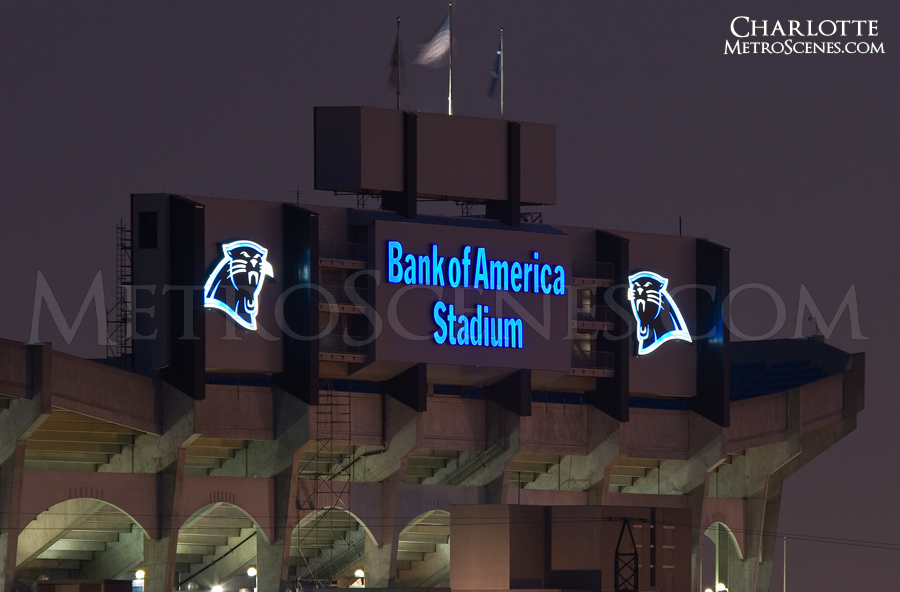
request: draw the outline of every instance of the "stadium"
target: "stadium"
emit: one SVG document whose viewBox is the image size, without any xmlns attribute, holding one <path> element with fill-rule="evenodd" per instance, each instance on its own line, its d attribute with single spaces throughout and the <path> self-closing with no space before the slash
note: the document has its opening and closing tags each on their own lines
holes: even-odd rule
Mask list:
<svg viewBox="0 0 900 592">
<path fill-rule="evenodd" d="M 555 128 L 547 125 L 359 107 L 320 107 L 315 110 L 315 189 L 358 198 L 355 208 L 167 194 L 132 194 L 130 225 L 120 230 L 118 304 L 109 359 L 87 360 L 56 351 L 51 344 L 0 341 L 0 544 L 4 590 L 245 590 L 277 591 L 316 587 L 437 588 L 460 590 L 598 590 L 685 591 L 702 589 L 703 548 L 715 547 L 715 581 L 730 590 L 769 590 L 782 485 L 787 477 L 853 430 L 864 400 L 864 354 L 846 354 L 816 338 L 732 343 L 729 333 L 729 248 L 700 238 L 548 225 L 535 212 L 557 203 Z M 425 199 L 458 203 L 463 216 L 431 216 L 418 210 Z"/>
</svg>

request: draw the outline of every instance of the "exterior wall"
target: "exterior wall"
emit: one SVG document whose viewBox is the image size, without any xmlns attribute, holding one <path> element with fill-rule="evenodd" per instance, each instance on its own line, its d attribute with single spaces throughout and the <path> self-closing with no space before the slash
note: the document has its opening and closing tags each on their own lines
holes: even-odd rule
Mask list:
<svg viewBox="0 0 900 592">
<path fill-rule="evenodd" d="M 632 273 L 638 271 L 653 271 L 669 279 L 668 289 L 679 307 L 691 335 L 696 339 L 697 332 L 696 316 L 698 291 L 689 287 L 696 284 L 696 267 L 695 240 L 691 238 L 624 232 L 616 232 L 629 240 L 629 260 Z M 696 348 L 691 344 L 681 341 L 668 342 L 650 355 L 633 357 L 630 366 L 631 393 L 693 397 L 696 393 Z"/>
<path fill-rule="evenodd" d="M 723 429 L 687 411 L 634 409 L 630 423 L 608 422 L 600 411 L 585 405 L 534 403 L 531 417 L 518 417 L 483 400 L 431 395 L 429 410 L 417 413 L 374 393 L 349 393 L 351 424 L 341 445 L 365 447 L 349 482 L 333 482 L 302 475 L 303 458 L 329 443 L 309 439 L 316 408 L 279 418 L 286 408 L 275 388 L 210 385 L 207 400 L 194 401 L 179 393 L 153 387 L 147 379 L 43 349 L 29 375 L 45 376 L 50 389 L 28 391 L 16 407 L 0 412 L 0 422 L 23 417 L 17 461 L 4 458 L 1 501 L 22 520 L 3 523 L 6 558 L 36 553 L 29 526 L 57 503 L 98 500 L 123 510 L 147 534 L 142 547 L 120 542 L 117 553 L 138 553 L 129 561 L 157 575 L 148 589 L 162 590 L 161 581 L 175 574 L 179 531 L 212 507 L 241 507 L 259 533 L 252 546 L 242 547 L 241 560 L 280 566 L 261 589 L 281 589 L 290 575 L 293 528 L 318 509 L 343 508 L 364 527 L 368 541 L 364 558 L 392 587 L 410 552 L 398 538 L 405 527 L 432 510 L 450 511 L 450 586 L 466 590 L 502 590 L 525 586 L 543 589 L 568 588 L 599 570 L 603 588 L 611 587 L 612 558 L 621 523 L 605 521 L 624 514 L 640 520 L 656 519 L 656 530 L 637 520 L 632 526 L 640 557 L 641 589 L 685 590 L 706 529 L 721 522 L 735 533 L 737 546 L 722 557 L 732 589 L 765 589 L 773 554 L 761 534 L 775 529 L 782 480 L 854 428 L 856 414 L 862 407 L 862 356 L 855 356 L 844 372 L 789 391 L 736 402 L 731 428 Z M 131 462 L 110 463 L 111 472 L 67 472 L 27 469 L 28 439 L 40 419 L 27 423 L 24 404 L 40 400 L 50 408 L 75 408 L 87 418 L 105 418 L 129 396 L 163 411 L 160 434 L 140 413 L 115 414 L 116 425 L 145 430 L 125 452 Z M 255 444 L 233 459 L 249 476 L 192 475 L 185 472 L 192 442 L 199 438 L 225 438 L 249 438 Z M 610 490 L 611 477 L 631 459 L 656 460 L 657 466 L 620 492 Z M 26 347 L 8 344 L 1 380 L 4 384 L 31 384 L 21 363 Z M 404 482 L 408 468 L 421 458 L 446 458 L 447 465 L 426 484 Z M 509 487 L 507 481 L 521 463 L 543 463 L 545 473 L 524 486 Z M 441 478 L 467 463 L 477 471 L 462 485 L 442 484 Z M 8 590 L 16 574 L 16 559 L 7 559 L 4 570 Z M 277 432 L 275 426 L 291 416 L 295 425 Z M 455 451 L 460 456 L 434 457 L 434 451 Z M 148 449 L 168 459 L 149 462 Z M 655 559 L 648 558 L 654 536 Z M 137 445 L 149 437 L 155 445 Z"/>
<path fill-rule="evenodd" d="M 422 196 L 468 200 L 507 201 L 507 121 L 416 112 L 418 193 Z M 315 109 L 316 134 L 315 187 L 322 190 L 376 193 L 403 190 L 403 111 L 358 107 L 327 107 Z M 521 122 L 521 198 L 523 204 L 556 204 L 556 142 L 554 126 Z"/>
<path fill-rule="evenodd" d="M 108 368 L 98 369 L 96 363 L 56 352 L 53 358 L 52 372 L 53 396 L 54 404 L 76 412 L 88 414 L 94 417 L 118 423 L 124 423 L 146 432 L 158 432 L 161 427 L 156 420 L 155 393 L 150 379 L 130 372 Z M 108 396 L 109 391 L 115 393 L 114 397 Z"/>
<path fill-rule="evenodd" d="M 282 345 L 276 313 L 279 296 L 289 287 L 283 283 L 282 273 L 276 273 L 274 278 L 260 278 L 263 286 L 258 298 L 257 331 L 247 331 L 239 327 L 218 310 L 206 309 L 206 363 L 208 371 L 249 372 L 267 372 L 276 373 L 282 371 Z M 205 206 L 205 267 L 208 275 L 223 256 L 222 245 L 237 240 L 251 240 L 268 249 L 267 258 L 276 270 L 282 271 L 282 207 L 280 203 L 204 198 L 191 198 Z"/>
</svg>

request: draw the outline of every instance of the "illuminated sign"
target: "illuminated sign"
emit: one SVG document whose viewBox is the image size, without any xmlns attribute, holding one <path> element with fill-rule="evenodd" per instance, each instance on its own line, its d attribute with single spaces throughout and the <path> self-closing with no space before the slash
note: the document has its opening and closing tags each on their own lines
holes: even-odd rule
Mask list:
<svg viewBox="0 0 900 592">
<path fill-rule="evenodd" d="M 258 297 L 265 276 L 274 278 L 273 266 L 266 260 L 267 249 L 252 241 L 241 240 L 222 245 L 223 256 L 211 273 L 204 287 L 204 307 L 222 310 L 239 325 L 249 330 L 257 330 L 256 318 L 258 311 Z"/>
<path fill-rule="evenodd" d="M 643 271 L 629 276 L 628 298 L 637 324 L 636 336 L 638 345 L 638 356 L 650 353 L 669 340 L 677 340 L 692 341 L 680 311 L 667 290 L 668 279 L 650 271 Z"/>
<path fill-rule="evenodd" d="M 401 242 L 390 239 L 387 243 L 387 283 L 415 286 L 466 288 L 483 291 L 488 290 L 521 294 L 565 295 L 565 270 L 563 266 L 540 262 L 540 252 L 532 251 L 532 261 L 525 262 L 489 259 L 486 247 L 464 246 L 460 257 L 440 256 L 437 244 L 432 244 L 430 252 L 422 254 L 405 253 Z M 471 316 L 460 314 L 452 303 L 437 301 L 432 307 L 432 316 L 437 329 L 431 334 L 436 344 L 461 345 L 500 348 L 520 349 L 524 347 L 522 319 L 491 316 L 489 305 L 477 304 Z"/>
</svg>

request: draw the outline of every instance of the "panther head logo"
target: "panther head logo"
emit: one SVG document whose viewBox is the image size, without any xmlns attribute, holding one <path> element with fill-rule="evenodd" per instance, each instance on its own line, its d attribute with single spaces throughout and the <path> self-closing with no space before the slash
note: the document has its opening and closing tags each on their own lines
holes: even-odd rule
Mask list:
<svg viewBox="0 0 900 592">
<path fill-rule="evenodd" d="M 256 318 L 258 311 L 258 296 L 263 284 L 263 278 L 267 276 L 274 278 L 273 266 L 266 260 L 268 250 L 253 241 L 241 240 L 222 245 L 223 257 L 212 271 L 204 287 L 204 297 L 205 307 L 222 310 L 238 324 L 249 330 L 257 330 Z"/>
<path fill-rule="evenodd" d="M 637 322 L 637 331 L 638 355 L 649 354 L 668 340 L 677 340 L 692 341 L 683 318 L 677 306 L 666 289 L 668 283 L 668 279 L 650 271 L 643 271 L 629 276 L 628 300 L 631 304 L 632 311 Z"/>
</svg>

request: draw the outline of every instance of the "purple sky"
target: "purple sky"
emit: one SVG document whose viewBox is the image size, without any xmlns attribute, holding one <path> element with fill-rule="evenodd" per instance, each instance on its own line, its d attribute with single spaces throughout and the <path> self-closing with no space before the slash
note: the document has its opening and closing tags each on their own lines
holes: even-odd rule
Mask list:
<svg viewBox="0 0 900 592">
<path fill-rule="evenodd" d="M 456 114 L 496 118 L 499 108 L 486 94 L 500 27 L 505 27 L 507 117 L 557 125 L 559 206 L 544 209 L 547 222 L 677 234 L 679 215 L 686 235 L 703 236 L 732 248 L 732 286 L 758 282 L 772 288 L 785 303 L 786 324 L 777 337 L 793 336 L 801 285 L 805 285 L 829 323 L 849 289 L 856 286 L 862 340 L 854 339 L 846 311 L 828 341 L 846 351 L 867 351 L 867 402 L 856 432 L 787 480 L 778 530 L 789 534 L 899 544 L 900 516 L 896 502 L 900 479 L 892 464 L 900 455 L 896 423 L 900 410 L 891 377 L 899 353 L 892 334 L 900 327 L 898 263 L 900 100 L 900 5 L 895 1 L 718 2 L 512 2 L 459 0 L 455 10 L 454 105 Z M 438 112 L 446 110 L 446 71 L 409 65 L 419 44 L 424 43 L 444 19 L 445 2 L 403 2 L 264 2 L 5 2 L 0 7 L 0 232 L 7 289 L 0 291 L 0 337 L 25 341 L 29 338 L 37 273 L 42 271 L 71 322 L 98 269 L 111 300 L 114 286 L 115 224 L 129 213 L 129 193 L 156 191 L 292 201 L 299 186 L 303 202 L 353 205 L 354 200 L 312 191 L 312 107 L 316 105 L 394 106 L 387 80 L 397 14 L 402 17 L 404 108 Z M 722 55 L 735 16 L 774 20 L 878 19 L 878 37 L 859 40 L 883 43 L 885 55 Z M 899 551 L 795 540 L 789 547 L 788 589 L 795 591 L 884 589 L 893 578 Z M 744 333 L 761 335 L 773 328 L 777 310 L 771 299 L 757 289 L 735 299 L 735 322 Z M 66 345 L 45 310 L 40 337 L 63 351 L 100 357 L 92 310 L 73 345 Z"/>
</svg>

